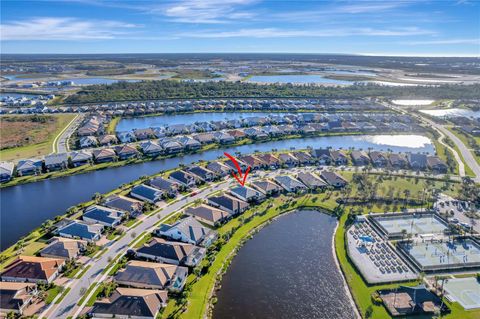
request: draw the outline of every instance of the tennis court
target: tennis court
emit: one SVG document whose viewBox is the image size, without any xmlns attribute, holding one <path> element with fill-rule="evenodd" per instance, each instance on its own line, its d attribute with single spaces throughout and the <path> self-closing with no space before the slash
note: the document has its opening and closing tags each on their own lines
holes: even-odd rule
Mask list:
<svg viewBox="0 0 480 319">
<path fill-rule="evenodd" d="M 470 277 L 468 278 L 461 278 L 449 279 L 444 282 L 444 288 L 447 293 L 450 300 L 458 302 L 467 310 L 471 309 L 480 308 L 480 284 L 475 277 Z"/>
</svg>

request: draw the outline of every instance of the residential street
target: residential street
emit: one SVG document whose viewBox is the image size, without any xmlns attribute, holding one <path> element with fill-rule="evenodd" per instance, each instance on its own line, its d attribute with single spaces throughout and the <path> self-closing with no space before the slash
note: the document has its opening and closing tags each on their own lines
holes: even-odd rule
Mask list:
<svg viewBox="0 0 480 319">
<path fill-rule="evenodd" d="M 75 117 L 59 135 L 55 138 L 53 148 L 53 152 L 51 153 L 64 153 L 69 151 L 68 142 L 68 141 L 70 137 L 75 131 L 78 127 L 82 121 L 85 115 L 85 114 L 82 113 L 75 116 Z"/>
</svg>

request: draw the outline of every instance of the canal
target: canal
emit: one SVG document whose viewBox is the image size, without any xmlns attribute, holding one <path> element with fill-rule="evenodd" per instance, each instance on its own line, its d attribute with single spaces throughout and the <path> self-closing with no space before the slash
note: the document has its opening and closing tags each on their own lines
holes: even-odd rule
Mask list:
<svg viewBox="0 0 480 319">
<path fill-rule="evenodd" d="M 222 280 L 220 289 L 217 294 L 217 301 L 213 311 L 213 319 L 220 319 L 289 318 L 308 319 L 313 318 L 344 319 L 355 318 L 353 306 L 349 300 L 340 271 L 337 267 L 333 255 L 332 240 L 337 222 L 335 218 L 317 211 L 300 210 L 280 217 L 257 233 L 242 247 L 234 258 Z"/>
<path fill-rule="evenodd" d="M 293 148 L 300 149 L 310 147 L 317 148 L 328 147 L 348 149 L 353 146 L 357 149 L 390 150 L 397 152 L 425 152 L 434 153 L 434 146 L 428 138 L 420 135 L 368 135 L 364 136 L 338 136 L 316 137 L 268 142 L 214 150 L 167 159 L 113 168 L 21 185 L 0 189 L 0 249 L 5 249 L 35 228 L 39 226 L 46 220 L 65 213 L 68 208 L 91 199 L 96 192 L 103 193 L 113 190 L 122 184 L 130 182 L 144 175 L 149 175 L 177 167 L 180 164 L 189 164 L 201 160 L 213 160 L 223 156 L 223 152 L 227 151 L 233 154 L 236 152 L 251 153 L 255 151 L 288 150 Z"/>
</svg>

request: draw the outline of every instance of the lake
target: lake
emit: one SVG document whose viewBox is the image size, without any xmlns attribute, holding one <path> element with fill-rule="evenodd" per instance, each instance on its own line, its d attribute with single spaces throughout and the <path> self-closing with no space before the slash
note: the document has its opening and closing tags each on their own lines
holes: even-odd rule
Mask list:
<svg viewBox="0 0 480 319">
<path fill-rule="evenodd" d="M 1 92 L 0 95 L 0 99 L 2 99 L 8 97 L 16 98 L 25 97 L 30 98 L 39 96 L 39 94 L 23 93 L 15 93 L 5 92 Z"/>
<path fill-rule="evenodd" d="M 165 115 L 142 117 L 122 118 L 117 125 L 116 130 L 117 132 L 128 131 L 135 129 L 141 129 L 153 127 L 159 127 L 167 125 L 184 124 L 192 124 L 196 122 L 203 122 L 227 120 L 231 120 L 256 116 L 265 117 L 273 114 L 276 115 L 284 115 L 289 113 L 251 112 L 200 112 L 202 113 Z"/>
<path fill-rule="evenodd" d="M 253 76 L 247 80 L 247 82 L 270 83 L 285 83 L 308 84 L 314 83 L 317 84 L 327 84 L 348 85 L 353 83 L 352 81 L 338 80 L 325 78 L 324 76 L 318 75 L 312 75 L 307 75 L 257 75 Z"/>
<path fill-rule="evenodd" d="M 475 111 L 467 109 L 453 108 L 448 109 L 428 110 L 420 110 L 422 113 L 436 117 L 467 117 L 480 118 L 480 111 Z"/>
<path fill-rule="evenodd" d="M 317 318 L 334 319 L 344 319 L 355 318 L 353 306 L 349 300 L 340 271 L 336 266 L 332 249 L 332 240 L 337 220 L 331 216 L 315 211 L 300 210 L 280 217 L 262 229 L 240 249 L 223 278 L 217 296 L 218 300 L 213 311 L 213 319 L 244 319 L 265 318 L 288 319 L 292 318 L 303 319 Z"/>
<path fill-rule="evenodd" d="M 390 149 L 395 152 L 425 152 L 434 153 L 434 146 L 428 138 L 418 135 L 366 135 L 364 136 L 331 136 L 303 138 L 269 142 L 212 150 L 201 153 L 107 169 L 82 174 L 47 180 L 5 188 L 0 191 L 0 249 L 4 249 L 14 243 L 21 237 L 40 225 L 46 220 L 65 213 L 68 208 L 91 199 L 96 192 L 103 193 L 111 191 L 124 183 L 130 182 L 144 175 L 149 175 L 177 167 L 181 164 L 188 164 L 202 160 L 208 161 L 223 157 L 224 150 L 234 155 L 236 152 L 251 153 L 255 151 L 288 150 L 293 148 L 300 149 L 309 147 L 318 148 L 330 147 L 347 149 L 351 147 L 358 149 L 386 150 Z"/>
</svg>

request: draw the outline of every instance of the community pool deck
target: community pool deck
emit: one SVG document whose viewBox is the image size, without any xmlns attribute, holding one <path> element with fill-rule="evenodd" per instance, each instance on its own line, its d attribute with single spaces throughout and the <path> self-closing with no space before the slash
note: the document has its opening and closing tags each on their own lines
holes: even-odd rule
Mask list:
<svg viewBox="0 0 480 319">
<path fill-rule="evenodd" d="M 399 246 L 412 261 L 422 271 L 448 270 L 453 269 L 465 269 L 477 267 L 480 267 L 480 245 L 469 239 L 463 240 L 456 240 L 453 242 L 416 242 L 412 244 L 401 244 Z"/>
<path fill-rule="evenodd" d="M 402 230 L 406 230 L 406 234 L 416 235 L 437 234 L 442 234 L 447 229 L 447 225 L 438 215 L 431 213 L 419 213 L 415 214 L 409 213 L 402 213 L 398 214 L 395 214 L 372 216 L 373 222 L 382 230 L 384 234 L 390 238 L 395 237 L 402 237 Z"/>
<path fill-rule="evenodd" d="M 461 306 L 468 310 L 480 308 L 480 282 L 474 277 L 470 277 L 466 278 L 462 278 L 448 279 L 444 282 L 444 288 L 447 294 L 447 298 L 451 301 L 460 303 Z M 439 281 L 439 285 L 441 285 L 441 281 Z"/>
</svg>

